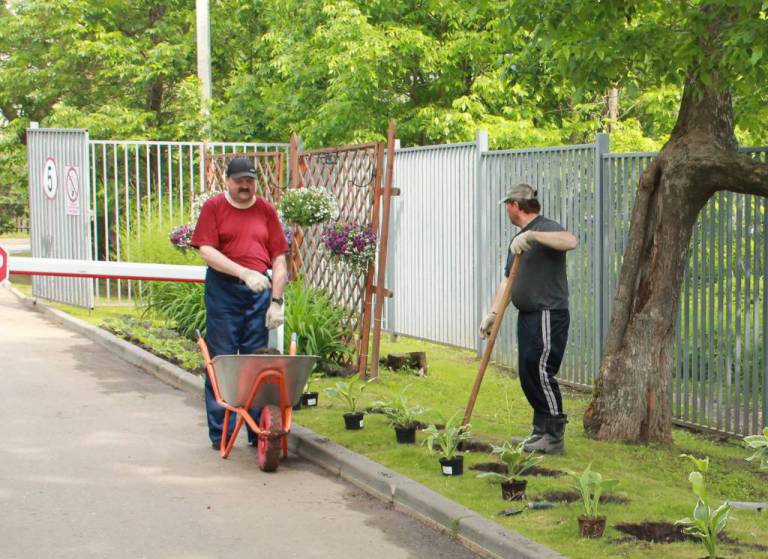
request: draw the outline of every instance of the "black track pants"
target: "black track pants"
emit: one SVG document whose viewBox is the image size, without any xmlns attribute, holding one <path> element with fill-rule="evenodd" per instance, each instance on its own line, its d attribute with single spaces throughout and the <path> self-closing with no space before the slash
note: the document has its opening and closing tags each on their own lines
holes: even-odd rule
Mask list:
<svg viewBox="0 0 768 559">
<path fill-rule="evenodd" d="M 565 352 L 569 325 L 569 311 L 565 310 L 549 310 L 529 312 L 520 312 L 518 316 L 517 335 L 519 358 L 519 375 L 522 388 L 532 408 L 541 413 L 551 416 L 557 416 L 563 413 L 561 393 L 555 376 L 558 372 Z"/>
</svg>

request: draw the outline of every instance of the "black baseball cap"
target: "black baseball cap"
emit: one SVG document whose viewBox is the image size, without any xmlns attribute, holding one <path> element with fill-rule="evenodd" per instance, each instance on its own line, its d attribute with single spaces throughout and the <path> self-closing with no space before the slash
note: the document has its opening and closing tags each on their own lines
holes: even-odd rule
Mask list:
<svg viewBox="0 0 768 559">
<path fill-rule="evenodd" d="M 228 178 L 237 179 L 243 177 L 257 178 L 256 169 L 252 161 L 243 157 L 239 157 L 231 160 L 227 166 L 226 175 Z"/>
</svg>

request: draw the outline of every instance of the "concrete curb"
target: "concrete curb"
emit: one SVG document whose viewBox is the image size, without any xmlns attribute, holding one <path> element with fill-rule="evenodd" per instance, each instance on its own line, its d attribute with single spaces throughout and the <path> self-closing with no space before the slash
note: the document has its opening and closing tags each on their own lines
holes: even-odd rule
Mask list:
<svg viewBox="0 0 768 559">
<path fill-rule="evenodd" d="M 289 440 L 290 450 L 380 499 L 432 526 L 457 538 L 467 547 L 484 556 L 496 559 L 553 559 L 565 557 L 556 552 L 505 528 L 452 501 L 416 482 L 341 446 L 303 426 L 293 424 Z M 26 296 L 11 287 L 11 292 L 26 305 L 51 318 L 60 324 L 83 335 L 168 384 L 202 398 L 203 380 L 108 332 Z"/>
</svg>

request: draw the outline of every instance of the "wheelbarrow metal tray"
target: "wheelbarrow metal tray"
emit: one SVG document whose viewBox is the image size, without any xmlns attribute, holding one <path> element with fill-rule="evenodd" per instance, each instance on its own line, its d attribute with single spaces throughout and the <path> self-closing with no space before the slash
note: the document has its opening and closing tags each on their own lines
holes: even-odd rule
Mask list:
<svg viewBox="0 0 768 559">
<path fill-rule="evenodd" d="M 292 356 L 286 355 L 221 355 L 213 358 L 212 362 L 218 383 L 221 396 L 225 402 L 233 406 L 242 406 L 246 400 L 258 374 L 267 369 L 284 371 L 288 396 L 293 406 L 298 403 L 308 378 L 319 358 L 315 356 L 303 355 Z M 276 384 L 268 383 L 262 385 L 255 397 L 252 407 L 263 407 L 267 405 L 280 405 L 279 391 Z"/>
</svg>

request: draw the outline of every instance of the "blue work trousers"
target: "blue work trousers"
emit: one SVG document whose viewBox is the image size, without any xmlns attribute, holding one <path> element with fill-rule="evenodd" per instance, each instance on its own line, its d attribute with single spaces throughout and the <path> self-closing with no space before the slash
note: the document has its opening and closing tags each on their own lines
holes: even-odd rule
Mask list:
<svg viewBox="0 0 768 559">
<path fill-rule="evenodd" d="M 265 323 L 267 311 L 271 302 L 271 289 L 256 293 L 238 279 L 208 268 L 206 275 L 205 294 L 205 302 L 207 313 L 207 328 L 206 339 L 211 358 L 220 355 L 248 354 L 268 346 L 268 330 Z M 210 381 L 206 374 L 205 387 L 205 397 L 210 440 L 215 443 L 221 440 L 225 409 L 216 402 Z M 249 442 L 254 443 L 257 438 L 255 433 L 246 424 Z M 230 414 L 229 437 L 235 425 L 235 414 Z M 260 410 L 253 407 L 251 414 L 258 422 Z"/>
</svg>

